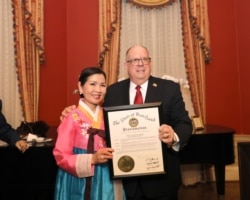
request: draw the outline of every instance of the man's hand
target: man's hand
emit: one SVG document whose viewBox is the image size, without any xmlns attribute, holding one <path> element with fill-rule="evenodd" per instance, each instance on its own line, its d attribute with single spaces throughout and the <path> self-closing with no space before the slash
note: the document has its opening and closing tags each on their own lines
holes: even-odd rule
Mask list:
<svg viewBox="0 0 250 200">
<path fill-rule="evenodd" d="M 164 143 L 165 143 L 170 146 L 175 142 L 175 136 L 174 131 L 171 126 L 164 124 L 160 126 L 159 131 L 159 139 Z"/>
<path fill-rule="evenodd" d="M 16 142 L 15 145 L 23 154 L 29 147 L 29 144 L 25 141 L 24 140 L 20 140 Z"/>
<path fill-rule="evenodd" d="M 67 115 L 67 114 L 76 108 L 76 105 L 72 105 L 70 106 L 69 106 L 65 108 L 64 109 L 61 114 L 60 119 L 60 121 L 64 121 L 63 120 Z"/>
</svg>

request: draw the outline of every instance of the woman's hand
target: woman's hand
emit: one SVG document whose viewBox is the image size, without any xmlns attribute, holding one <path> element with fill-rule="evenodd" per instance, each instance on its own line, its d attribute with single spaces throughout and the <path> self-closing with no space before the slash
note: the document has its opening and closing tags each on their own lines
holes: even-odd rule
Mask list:
<svg viewBox="0 0 250 200">
<path fill-rule="evenodd" d="M 113 154 L 112 154 L 114 151 L 114 149 L 110 148 L 102 148 L 104 149 L 99 149 L 94 155 L 93 153 L 92 160 L 92 164 L 97 164 L 104 163 L 108 161 L 108 159 L 112 159 L 113 158 Z"/>
</svg>

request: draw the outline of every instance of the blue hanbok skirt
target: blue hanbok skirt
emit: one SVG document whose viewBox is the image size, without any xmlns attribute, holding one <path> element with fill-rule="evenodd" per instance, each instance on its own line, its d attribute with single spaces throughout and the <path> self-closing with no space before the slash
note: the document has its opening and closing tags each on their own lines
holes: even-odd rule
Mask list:
<svg viewBox="0 0 250 200">
<path fill-rule="evenodd" d="M 86 178 L 79 178 L 74 176 L 59 168 L 56 180 L 55 191 L 54 199 L 57 200 L 83 200 L 84 198 L 85 189 L 86 183 Z M 91 192 L 91 200 L 113 200 L 114 198 L 114 191 L 113 182 L 110 177 L 108 163 L 103 163 L 105 164 L 96 165 L 94 174 L 96 174 L 92 177 Z M 75 154 L 79 154 L 86 153 L 86 150 L 75 148 L 74 151 Z"/>
</svg>

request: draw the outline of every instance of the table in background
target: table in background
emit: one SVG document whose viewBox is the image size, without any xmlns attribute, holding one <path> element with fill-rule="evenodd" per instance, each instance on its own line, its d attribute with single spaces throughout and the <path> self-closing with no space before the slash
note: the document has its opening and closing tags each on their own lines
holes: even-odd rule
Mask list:
<svg viewBox="0 0 250 200">
<path fill-rule="evenodd" d="M 218 196 L 223 196 L 225 193 L 225 166 L 234 163 L 235 156 L 234 151 L 234 139 L 233 135 L 235 131 L 231 128 L 215 125 L 206 125 L 203 130 L 197 130 L 191 137 L 186 147 L 180 152 L 181 162 L 183 164 L 193 164 L 197 163 L 204 164 L 210 164 L 214 165 L 217 191 Z"/>
<path fill-rule="evenodd" d="M 12 199 L 25 200 L 53 200 L 55 180 L 57 172 L 57 166 L 52 153 L 54 146 L 55 139 L 51 142 L 33 144 L 26 152 L 22 154 L 17 148 L 8 146 L 9 147 L 0 147 L 0 200 L 8 200 Z M 55 128 L 51 128 L 48 132 L 47 137 L 51 137 L 55 138 L 56 131 Z"/>
</svg>

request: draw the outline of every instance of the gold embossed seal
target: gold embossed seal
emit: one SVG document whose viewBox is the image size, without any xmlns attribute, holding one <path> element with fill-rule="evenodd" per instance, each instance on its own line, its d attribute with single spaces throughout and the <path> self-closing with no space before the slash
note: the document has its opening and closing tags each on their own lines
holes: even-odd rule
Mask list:
<svg viewBox="0 0 250 200">
<path fill-rule="evenodd" d="M 126 172 L 127 172 L 131 171 L 134 167 L 135 164 L 133 158 L 127 155 L 125 155 L 121 157 L 118 161 L 118 167 L 121 171 Z"/>
<path fill-rule="evenodd" d="M 132 127 L 137 127 L 139 123 L 138 119 L 136 118 L 131 118 L 129 121 L 129 125 Z"/>
</svg>

